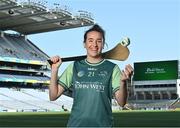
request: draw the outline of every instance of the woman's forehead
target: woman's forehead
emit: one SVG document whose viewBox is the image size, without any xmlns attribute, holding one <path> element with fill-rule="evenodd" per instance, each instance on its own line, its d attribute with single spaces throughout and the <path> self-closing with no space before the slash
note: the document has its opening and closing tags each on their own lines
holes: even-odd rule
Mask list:
<svg viewBox="0 0 180 128">
<path fill-rule="evenodd" d="M 102 34 L 100 32 L 94 31 L 90 31 L 92 32 L 87 33 L 87 38 L 91 38 L 96 37 L 102 39 Z"/>
</svg>

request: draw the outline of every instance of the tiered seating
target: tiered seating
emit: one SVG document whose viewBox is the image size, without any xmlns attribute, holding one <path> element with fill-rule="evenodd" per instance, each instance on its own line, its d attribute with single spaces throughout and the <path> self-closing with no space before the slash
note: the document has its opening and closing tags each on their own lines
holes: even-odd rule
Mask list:
<svg viewBox="0 0 180 128">
<path fill-rule="evenodd" d="M 59 105 L 58 106 L 58 108 L 62 106 L 63 105 L 69 110 L 71 110 L 72 105 L 73 101 L 73 99 L 64 95 L 63 95 L 60 97 L 55 101 L 49 101 L 49 90 L 45 90 L 44 92 L 36 89 L 37 90 L 33 89 L 26 89 L 24 90 L 23 88 L 22 92 L 37 98 L 39 98 L 40 101 L 44 101 L 44 100 L 52 103 L 53 104 Z"/>
<path fill-rule="evenodd" d="M 8 82 L 11 82 L 9 86 L 26 86 L 28 83 L 28 87 L 30 87 L 29 85 L 42 87 L 43 86 L 49 84 L 49 77 L 45 75 L 45 72 L 48 71 L 46 60 L 47 60 L 48 56 L 32 43 L 24 36 L 16 34 L 9 34 L 1 32 L 0 41 L 0 82 L 3 83 L 4 81 L 4 84 L 0 85 L 0 87 L 8 84 Z M 18 81 L 19 85 L 17 83 Z"/>
<path fill-rule="evenodd" d="M 50 101 L 49 99 L 48 90 L 44 91 L 41 91 L 37 89 L 20 89 L 20 90 L 4 88 L 0 88 L 0 111 L 6 111 L 10 110 L 21 111 L 63 111 L 62 106 L 63 106 L 70 111 L 72 106 L 73 101 L 72 98 L 70 98 L 66 96 L 62 96 L 56 101 Z"/>
<path fill-rule="evenodd" d="M 46 55 L 41 51 L 34 45 L 29 41 L 24 38 L 26 37 L 9 35 L 6 34 L 2 37 L 0 37 L 0 46 L 2 50 L 1 49 L 1 53 L 3 56 L 12 57 L 23 59 L 34 60 L 38 60 L 43 61 L 47 60 L 47 55 Z"/>
<path fill-rule="evenodd" d="M 12 80 L 17 81 L 21 82 L 19 81 L 25 82 L 29 80 L 35 80 L 36 82 L 47 81 L 49 80 L 49 77 L 45 76 L 46 77 L 38 76 L 32 76 L 18 75 L 3 74 L 0 74 L 0 80 L 1 80 L 5 79 L 3 80 L 8 79 L 10 81 L 14 81 Z"/>
<path fill-rule="evenodd" d="M 145 100 L 147 101 L 141 100 L 137 100 L 135 101 L 129 101 L 129 104 L 135 108 L 133 109 L 145 109 L 149 110 L 150 108 L 150 110 L 159 109 L 166 109 L 164 110 L 169 109 L 169 106 L 175 101 L 173 100 L 152 100 L 154 101 L 150 100 Z"/>
</svg>

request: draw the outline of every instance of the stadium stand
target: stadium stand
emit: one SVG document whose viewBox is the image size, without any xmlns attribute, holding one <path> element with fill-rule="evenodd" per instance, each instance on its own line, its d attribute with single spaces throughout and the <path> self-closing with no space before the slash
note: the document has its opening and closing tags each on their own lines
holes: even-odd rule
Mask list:
<svg viewBox="0 0 180 128">
<path fill-rule="evenodd" d="M 135 108 L 138 109 L 154 110 L 155 109 L 169 109 L 172 103 L 173 103 L 179 98 L 180 94 L 180 90 L 179 86 L 180 80 L 179 82 L 180 76 L 180 65 L 179 60 L 167 60 L 163 61 L 156 61 L 142 62 L 138 62 L 134 63 L 134 74 L 131 88 L 131 95 L 129 98 L 129 104 Z"/>
<path fill-rule="evenodd" d="M 44 74 L 45 71 L 48 71 L 46 61 L 48 57 L 47 55 L 38 49 L 34 46 L 33 46 L 31 42 L 27 43 L 28 39 L 27 42 L 24 37 L 19 35 L 20 36 L 9 34 L 4 33 L 2 37 L 0 37 L 0 42 L 1 46 L 8 48 L 9 52 L 5 52 L 8 50 L 1 51 L 3 55 L 0 58 L 0 72 L 1 70 L 0 77 L 1 83 L 3 83 L 2 86 L 5 85 L 14 86 L 25 85 L 23 86 L 30 85 L 41 86 L 41 85 L 50 83 L 49 82 L 49 77 Z M 31 54 L 32 50 L 36 56 L 31 55 Z M 27 52 L 27 50 L 31 51 L 31 52 Z"/>
<path fill-rule="evenodd" d="M 0 97 L 0 110 L 3 111 L 8 111 L 8 109 L 16 111 L 55 111 L 62 111 L 64 110 L 60 107 L 63 106 L 65 106 L 67 110 L 71 111 L 72 101 L 73 103 L 72 98 L 65 96 L 60 97 L 57 101 L 49 101 L 48 92 L 48 90 L 44 91 L 39 89 L 27 89 L 7 88 L 1 88 Z"/>
<path fill-rule="evenodd" d="M 49 101 L 48 88 L 50 77 L 47 75 L 50 70 L 46 62 L 49 56 L 45 53 L 32 42 L 27 38 L 27 35 L 32 34 L 53 31 L 58 30 L 62 30 L 80 27 L 88 26 L 94 24 L 94 20 L 89 12 L 85 11 L 78 11 L 74 16 L 67 8 L 63 8 L 56 4 L 53 8 L 49 8 L 43 4 L 39 0 L 35 1 L 31 0 L 0 0 L 0 111 L 6 112 L 7 111 L 15 112 L 30 111 L 70 111 L 72 106 L 73 101 L 72 98 L 65 95 L 62 95 L 58 100 L 54 101 Z M 11 30 L 10 32 L 6 30 Z"/>
<path fill-rule="evenodd" d="M 129 104 L 133 109 L 140 110 L 168 110 L 170 105 L 176 100 L 133 100 L 135 101 L 130 101 Z"/>
</svg>

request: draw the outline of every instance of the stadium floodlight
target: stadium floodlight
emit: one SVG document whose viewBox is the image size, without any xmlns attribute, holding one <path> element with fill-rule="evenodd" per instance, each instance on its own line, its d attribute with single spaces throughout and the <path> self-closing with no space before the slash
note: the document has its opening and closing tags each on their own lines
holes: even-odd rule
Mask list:
<svg viewBox="0 0 180 128">
<path fill-rule="evenodd" d="M 16 3 L 18 0 L 11 0 L 11 1 Z"/>
<path fill-rule="evenodd" d="M 47 3 L 47 1 L 43 0 L 38 0 L 39 1 L 37 1 L 39 5 L 40 3 L 40 5 L 45 7 Z"/>
<path fill-rule="evenodd" d="M 58 3 L 54 3 L 52 9 L 50 9 L 54 12 L 62 14 L 64 16 L 68 15 L 72 15 L 70 9 L 70 7 L 66 5 L 61 5 Z"/>
<path fill-rule="evenodd" d="M 29 6 L 33 6 L 37 7 L 41 10 L 42 8 L 42 10 L 47 8 L 46 5 L 47 1 L 43 0 L 19 0 L 18 3 L 20 3 L 23 7 L 24 5 Z"/>
<path fill-rule="evenodd" d="M 55 6 L 59 6 L 61 4 L 55 3 L 52 4 Z"/>
<path fill-rule="evenodd" d="M 92 18 L 92 14 L 89 12 L 81 10 L 79 10 L 77 15 L 76 16 L 77 18 L 84 19 L 90 21 L 92 21 L 93 23 L 94 19 Z"/>
</svg>

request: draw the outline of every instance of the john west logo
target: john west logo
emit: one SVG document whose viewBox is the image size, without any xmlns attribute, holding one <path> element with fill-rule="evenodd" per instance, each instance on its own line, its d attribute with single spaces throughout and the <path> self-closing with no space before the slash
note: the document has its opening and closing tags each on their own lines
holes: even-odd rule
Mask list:
<svg viewBox="0 0 180 128">
<path fill-rule="evenodd" d="M 102 83 L 98 82 L 83 82 L 75 81 L 75 88 L 78 89 L 91 89 L 95 90 L 99 92 L 104 92 L 105 87 Z"/>
</svg>

